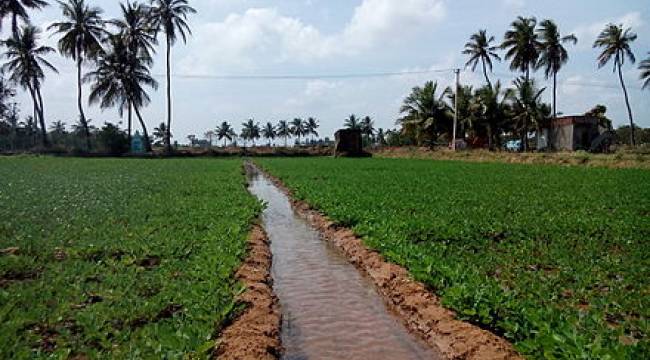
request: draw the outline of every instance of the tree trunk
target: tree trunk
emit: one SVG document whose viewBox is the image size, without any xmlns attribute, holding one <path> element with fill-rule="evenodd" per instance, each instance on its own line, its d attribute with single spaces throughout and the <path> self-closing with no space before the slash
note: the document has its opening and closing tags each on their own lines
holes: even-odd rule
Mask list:
<svg viewBox="0 0 650 360">
<path fill-rule="evenodd" d="M 492 85 L 487 73 L 487 66 L 486 68 L 485 60 L 482 60 L 482 62 L 483 72 L 487 83 L 490 88 L 492 88 Z"/>
<path fill-rule="evenodd" d="M 47 148 L 50 144 L 48 140 L 46 127 L 45 123 L 44 106 L 42 97 L 39 86 L 35 88 L 38 99 L 39 106 L 38 104 L 39 115 L 40 121 L 43 146 Z"/>
<path fill-rule="evenodd" d="M 82 99 L 82 58 L 78 53 L 77 60 L 77 78 L 78 92 L 77 96 L 78 108 L 80 117 L 80 121 L 84 129 L 86 140 L 86 148 L 89 152 L 91 148 L 90 138 L 90 134 L 88 124 L 84 113 Z"/>
<path fill-rule="evenodd" d="M 631 145 L 634 146 L 636 145 L 635 136 L 635 131 L 632 111 L 630 106 L 628 93 L 625 85 L 622 73 L 622 68 L 620 62 L 618 65 L 618 72 L 621 85 L 623 90 L 629 118 L 630 124 L 630 137 Z"/>
<path fill-rule="evenodd" d="M 33 123 L 36 128 L 36 131 L 38 131 L 38 125 L 36 125 L 40 122 L 39 107 L 38 100 L 35 91 L 31 85 L 28 85 L 28 89 L 32 98 L 33 102 Z M 35 144 L 35 136 L 31 136 L 30 142 L 33 143 L 29 146 L 34 146 Z M 43 137 L 43 146 L 45 146 L 46 137 Z M 29 132 L 33 134 L 32 130 Z M 33 130 L 35 129 L 30 129 Z"/>
<path fill-rule="evenodd" d="M 522 136 L 522 144 L 523 152 L 527 152 L 529 147 L 528 146 L 528 118 L 527 114 L 524 118 L 523 124 L 523 128 L 521 136 Z M 526 68 L 525 81 L 526 79 L 526 86 L 530 85 L 529 84 L 530 78 L 530 66 L 529 64 Z"/>
<path fill-rule="evenodd" d="M 152 152 L 152 148 L 148 133 L 147 128 L 140 113 L 138 106 L 134 105 L 133 104 L 133 108 L 140 123 L 143 131 L 143 135 L 145 144 L 145 148 L 146 152 Z"/>
<path fill-rule="evenodd" d="M 553 75 L 553 118 L 556 119 L 557 119 L 557 72 L 554 72 Z"/>
<path fill-rule="evenodd" d="M 167 131 L 165 137 L 165 144 L 168 152 L 172 152 L 171 143 L 171 128 L 172 114 L 171 91 L 171 45 L 169 35 L 167 35 L 166 48 L 166 66 L 167 96 Z"/>
<path fill-rule="evenodd" d="M 128 103 L 128 116 L 127 114 L 128 120 L 127 119 L 128 124 L 128 139 L 129 147 L 131 147 L 132 141 L 132 105 L 130 101 Z"/>
<path fill-rule="evenodd" d="M 494 150 L 493 145 L 493 134 L 492 125 L 490 124 L 489 123 L 487 127 L 488 137 L 488 148 L 491 152 L 492 151 Z"/>
</svg>

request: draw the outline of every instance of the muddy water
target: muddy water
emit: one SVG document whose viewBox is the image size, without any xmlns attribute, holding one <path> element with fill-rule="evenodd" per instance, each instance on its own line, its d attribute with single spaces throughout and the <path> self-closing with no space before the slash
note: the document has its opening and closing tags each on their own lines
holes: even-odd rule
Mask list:
<svg viewBox="0 0 650 360">
<path fill-rule="evenodd" d="M 250 191 L 268 205 L 263 215 L 263 224 L 271 241 L 273 260 L 272 274 L 274 281 L 274 289 L 280 300 L 283 315 L 282 342 L 285 350 L 283 360 L 307 359 L 436 359 L 441 358 L 424 343 L 410 334 L 388 310 L 372 284 L 331 245 L 319 238 L 319 233 L 308 225 L 304 220 L 294 213 L 286 196 L 262 175 L 250 169 L 249 175 Z"/>
</svg>

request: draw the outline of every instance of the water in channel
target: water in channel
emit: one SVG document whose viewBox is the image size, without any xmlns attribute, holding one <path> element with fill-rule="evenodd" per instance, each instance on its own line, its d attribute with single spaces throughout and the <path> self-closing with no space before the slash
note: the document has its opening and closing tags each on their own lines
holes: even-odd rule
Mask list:
<svg viewBox="0 0 650 360">
<path fill-rule="evenodd" d="M 270 238 L 273 257 L 272 275 L 274 280 L 274 290 L 279 298 L 283 313 L 282 340 L 284 349 L 283 360 L 319 359 L 440 359 L 438 355 L 424 343 L 409 333 L 394 315 L 389 312 L 370 280 L 366 279 L 337 249 L 319 237 L 319 233 L 293 211 L 287 197 L 275 185 L 254 169 L 249 168 L 249 188 L 252 193 L 267 204 L 263 217 L 263 224 Z"/>
</svg>

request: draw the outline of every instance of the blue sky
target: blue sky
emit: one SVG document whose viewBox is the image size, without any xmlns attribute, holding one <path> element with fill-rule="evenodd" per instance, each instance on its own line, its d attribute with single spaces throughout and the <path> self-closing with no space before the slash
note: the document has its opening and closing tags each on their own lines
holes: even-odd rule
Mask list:
<svg viewBox="0 0 650 360">
<path fill-rule="evenodd" d="M 467 59 L 460 53 L 472 32 L 485 28 L 500 41 L 509 25 L 517 15 L 555 19 L 563 33 L 573 33 L 579 37 L 579 44 L 570 48 L 570 62 L 559 75 L 559 111 L 568 114 L 581 114 L 598 103 L 606 105 L 616 125 L 627 122 L 622 93 L 611 67 L 598 70 L 595 61 L 598 52 L 590 47 L 598 32 L 610 21 L 632 27 L 639 37 L 632 47 L 638 59 L 645 58 L 650 50 L 650 8 L 646 0 L 539 0 L 456 0 L 195 0 L 190 2 L 199 12 L 189 20 L 195 34 L 186 45 L 178 44 L 173 51 L 174 87 L 174 133 L 177 140 L 184 143 L 188 134 L 202 135 L 222 121 L 229 121 L 238 126 L 249 117 L 261 122 L 312 116 L 320 120 L 322 136 L 331 136 L 348 114 L 369 115 L 375 119 L 376 127 L 393 128 L 400 103 L 412 87 L 431 79 L 450 86 L 454 78 L 451 71 L 377 78 L 272 80 L 214 79 L 203 75 L 289 75 L 344 74 L 433 70 L 462 67 Z M 50 74 L 44 86 L 46 113 L 49 123 L 59 119 L 71 125 L 77 117 L 74 62 L 53 54 L 51 58 L 62 73 L 57 76 Z M 650 91 L 642 91 L 636 67 L 627 65 L 625 74 L 636 122 L 650 128 Z M 153 103 L 143 112 L 149 128 L 159 124 L 165 117 L 163 58 L 159 55 L 153 70 L 161 84 L 159 91 L 152 94 Z M 91 107 L 88 111 L 95 125 L 120 121 L 116 111 Z M 45 27 L 58 18 L 60 11 L 55 5 L 33 16 L 35 24 Z M 494 77 L 509 85 L 516 75 L 508 70 L 507 63 L 496 64 Z M 88 1 L 105 9 L 107 18 L 118 16 L 118 2 L 113 0 Z M 466 71 L 462 73 L 463 84 L 481 85 L 483 76 Z M 21 94 L 24 112 L 28 115 L 30 107 L 28 96 Z M 537 72 L 537 80 L 548 88 L 546 95 L 550 97 L 550 84 Z M 45 41 L 55 46 L 56 37 L 46 37 Z"/>
</svg>

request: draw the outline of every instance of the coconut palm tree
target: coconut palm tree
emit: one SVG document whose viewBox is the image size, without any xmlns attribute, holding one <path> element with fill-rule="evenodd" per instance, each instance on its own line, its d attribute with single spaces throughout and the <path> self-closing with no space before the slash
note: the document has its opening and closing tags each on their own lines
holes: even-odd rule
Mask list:
<svg viewBox="0 0 650 360">
<path fill-rule="evenodd" d="M 640 78 L 644 81 L 643 88 L 643 89 L 647 89 L 650 88 L 650 54 L 649 52 L 649 57 L 641 62 L 639 69 L 641 70 L 641 74 Z"/>
<path fill-rule="evenodd" d="M 12 21 L 12 33 L 17 34 L 19 30 L 19 20 L 26 24 L 29 24 L 29 18 L 28 9 L 40 9 L 48 5 L 47 1 L 41 0 L 3 0 L 0 3 L 0 31 L 2 28 L 2 22 L 5 17 L 10 17 Z"/>
<path fill-rule="evenodd" d="M 627 58 L 633 65 L 636 59 L 631 49 L 631 43 L 635 41 L 637 36 L 630 28 L 624 29 L 622 25 L 609 24 L 599 35 L 594 43 L 593 47 L 603 49 L 597 60 L 599 68 L 603 67 L 614 58 L 614 72 L 618 72 L 619 79 L 622 87 L 627 108 L 631 131 L 630 138 L 632 146 L 635 146 L 635 128 L 632 111 L 627 90 L 624 82 L 622 68 Z"/>
<path fill-rule="evenodd" d="M 511 28 L 506 33 L 501 48 L 506 50 L 506 59 L 511 61 L 510 65 L 510 69 L 514 71 L 518 71 L 522 72 L 528 81 L 530 78 L 530 72 L 538 61 L 540 44 L 539 40 L 539 36 L 536 31 L 537 21 L 535 17 L 525 18 L 520 16 L 511 24 Z"/>
<path fill-rule="evenodd" d="M 84 77 L 84 81 L 92 82 L 90 98 L 90 103 L 99 103 L 102 110 L 117 105 L 120 116 L 126 108 L 129 112 L 130 117 L 132 108 L 135 113 L 142 127 L 146 151 L 151 152 L 151 144 L 146 125 L 139 110 L 150 103 L 150 98 L 145 89 L 145 85 L 155 90 L 158 86 L 157 82 L 151 75 L 147 63 L 151 60 L 139 54 L 134 54 L 129 49 L 123 38 L 118 35 L 112 35 L 109 41 L 109 48 L 105 54 L 99 56 L 97 60 L 97 68 Z M 171 135 L 167 128 L 166 139 Z"/>
<path fill-rule="evenodd" d="M 277 136 L 283 138 L 284 140 L 284 146 L 286 149 L 287 145 L 287 139 L 292 135 L 289 123 L 285 120 L 280 120 L 276 128 L 276 132 Z"/>
<path fill-rule="evenodd" d="M 346 129 L 355 130 L 361 130 L 361 124 L 360 120 L 355 114 L 351 114 L 345 119 L 344 126 Z"/>
<path fill-rule="evenodd" d="M 271 147 L 271 141 L 275 139 L 276 137 L 276 132 L 275 128 L 271 122 L 267 122 L 267 124 L 262 128 L 261 132 L 263 137 L 268 140 L 268 146 Z"/>
<path fill-rule="evenodd" d="M 82 98 L 82 65 L 85 60 L 95 57 L 102 49 L 101 42 L 106 33 L 104 26 L 104 22 L 101 17 L 103 10 L 97 7 L 91 7 L 86 4 L 85 0 L 68 0 L 64 1 L 59 1 L 65 21 L 54 23 L 48 27 L 49 30 L 53 29 L 56 33 L 63 35 L 58 43 L 59 52 L 65 57 L 68 57 L 75 61 L 77 66 L 77 103 L 80 121 L 84 126 L 87 150 L 90 150 L 90 136 L 83 107 Z"/>
<path fill-rule="evenodd" d="M 142 62 L 148 66 L 153 64 L 152 56 L 155 52 L 155 46 L 157 43 L 156 36 L 156 32 L 151 23 L 149 16 L 149 8 L 139 3 L 130 1 L 125 4 L 120 4 L 122 15 L 119 19 L 110 20 L 109 23 L 116 27 L 121 38 L 122 38 L 130 52 L 139 56 Z M 128 116 L 127 133 L 130 141 L 132 130 L 132 116 Z M 129 108 L 129 115 L 133 111 Z"/>
<path fill-rule="evenodd" d="M 538 30 L 538 36 L 540 40 L 540 56 L 536 66 L 539 68 L 544 68 L 546 79 L 553 78 L 553 117 L 557 118 L 557 75 L 563 65 L 567 63 L 569 58 L 568 53 L 563 44 L 570 43 L 577 44 L 578 38 L 572 34 L 566 36 L 562 36 L 556 24 L 550 20 L 542 21 Z"/>
<path fill-rule="evenodd" d="M 154 128 L 153 131 L 154 145 L 158 146 L 162 144 L 163 144 L 166 134 L 166 126 L 164 122 L 161 122 L 159 126 Z"/>
<path fill-rule="evenodd" d="M 227 145 L 226 140 L 228 141 L 232 141 L 235 136 L 236 138 L 236 134 L 234 130 L 228 122 L 224 121 L 221 125 L 216 128 L 216 133 L 218 140 L 224 140 L 224 149 Z"/>
<path fill-rule="evenodd" d="M 44 106 L 41 94 L 41 87 L 45 77 L 44 67 L 56 73 L 58 72 L 54 66 L 43 57 L 56 50 L 48 46 L 42 46 L 38 44 L 41 30 L 31 25 L 27 25 L 17 31 L 8 39 L 1 42 L 6 48 L 4 56 L 8 61 L 2 66 L 2 70 L 9 72 L 10 78 L 14 83 L 18 84 L 30 93 L 33 102 L 34 118 L 40 124 L 43 147 L 49 146 L 45 123 Z"/>
<path fill-rule="evenodd" d="M 522 143 L 522 147 L 524 152 L 528 151 L 528 134 L 530 130 L 530 125 L 533 124 L 537 127 L 537 137 L 539 142 L 541 130 L 540 130 L 545 120 L 545 110 L 541 98 L 545 88 L 539 89 L 537 88 L 534 80 L 526 80 L 524 77 L 514 80 L 514 91 L 510 92 L 509 97 L 511 101 L 513 118 L 515 121 L 520 132 L 520 138 Z"/>
<path fill-rule="evenodd" d="M 370 116 L 365 116 L 361 121 L 360 123 L 361 129 L 362 134 L 370 141 L 372 141 L 372 138 L 375 132 L 374 123 L 374 122 Z"/>
<path fill-rule="evenodd" d="M 502 61 L 496 51 L 500 47 L 491 45 L 495 40 L 494 36 L 487 36 L 487 30 L 480 30 L 479 32 L 472 35 L 469 42 L 465 46 L 463 54 L 471 56 L 470 57 L 465 66 L 471 68 L 473 72 L 476 70 L 479 62 L 481 62 L 484 76 L 489 87 L 492 85 L 488 75 L 488 70 L 492 73 L 493 65 L 493 60 Z"/>
<path fill-rule="evenodd" d="M 121 18 L 108 21 L 116 27 L 131 51 L 136 52 L 140 52 L 141 56 L 151 58 L 155 51 L 155 45 L 157 45 L 156 30 L 153 26 L 150 17 L 150 9 L 146 6 L 137 2 L 132 2 L 128 1 L 125 3 L 121 3 L 120 7 L 122 15 Z"/>
<path fill-rule="evenodd" d="M 485 86 L 477 90 L 474 95 L 471 105 L 470 104 L 472 114 L 476 117 L 476 122 L 481 126 L 485 128 L 485 132 L 488 140 L 488 149 L 493 150 L 500 145 L 500 134 L 508 130 L 511 120 L 509 116 L 510 109 L 508 102 L 510 91 L 503 91 L 501 84 L 498 80 L 494 86 Z"/>
<path fill-rule="evenodd" d="M 166 69 L 167 91 L 167 123 L 168 131 L 171 131 L 172 112 L 171 87 L 171 48 L 176 42 L 179 36 L 185 44 L 188 36 L 192 34 L 189 26 L 186 22 L 189 14 L 193 14 L 197 11 L 189 5 L 187 0 L 153 0 L 152 17 L 157 30 L 164 32 L 166 40 Z M 170 136 L 166 138 L 167 150 L 171 152 Z"/>
<path fill-rule="evenodd" d="M 451 92 L 451 88 L 446 88 L 442 91 L 438 92 L 438 84 L 428 80 L 423 87 L 414 87 L 410 95 L 405 98 L 399 112 L 404 115 L 397 120 L 397 124 L 402 125 L 402 135 L 412 139 L 421 146 L 425 141 L 434 142 L 438 136 L 445 133 L 450 134 L 453 126 L 452 113 L 450 106 L 444 101 Z"/>
<path fill-rule="evenodd" d="M 250 119 L 243 123 L 242 124 L 242 137 L 246 140 L 251 140 L 254 148 L 255 146 L 255 140 L 260 138 L 260 130 L 259 123 L 255 123 L 253 119 Z"/>
<path fill-rule="evenodd" d="M 298 140 L 298 144 L 300 145 L 300 141 L 301 137 L 305 136 L 307 132 L 306 133 L 305 123 L 303 119 L 299 118 L 294 118 L 291 123 L 290 126 L 290 130 L 292 135 L 296 136 Z"/>
<path fill-rule="evenodd" d="M 319 134 L 317 130 L 320 126 L 318 122 L 319 121 L 312 117 L 309 117 L 305 123 L 305 127 L 306 133 L 307 135 L 311 135 L 311 141 L 313 142 L 315 136 L 317 137 Z"/>
</svg>

